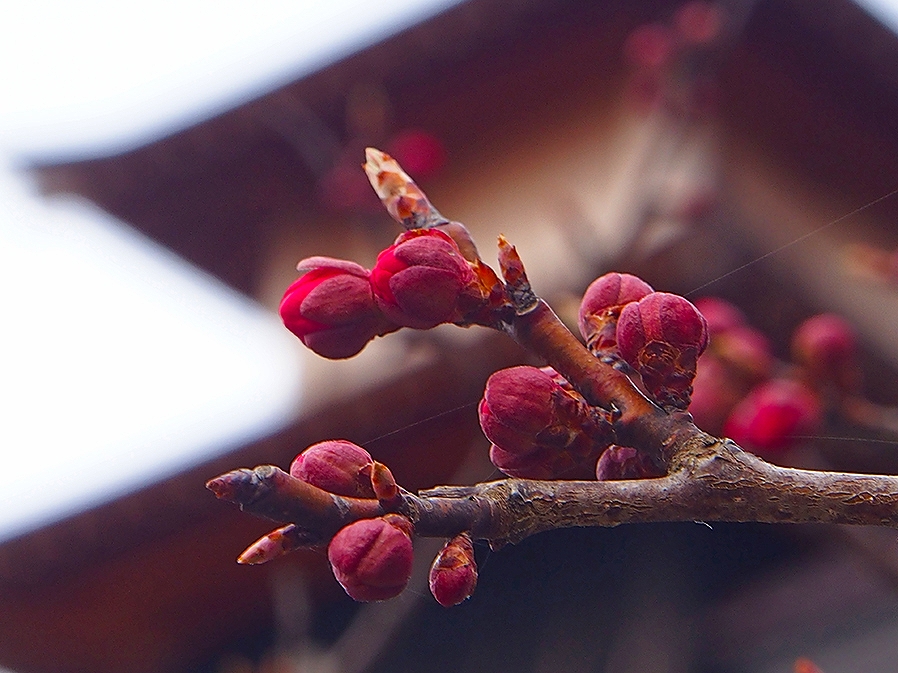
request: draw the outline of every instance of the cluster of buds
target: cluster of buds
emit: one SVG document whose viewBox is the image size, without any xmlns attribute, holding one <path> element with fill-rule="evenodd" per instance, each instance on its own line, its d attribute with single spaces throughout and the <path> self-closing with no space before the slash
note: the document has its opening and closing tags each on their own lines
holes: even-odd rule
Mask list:
<svg viewBox="0 0 898 673">
<path fill-rule="evenodd" d="M 659 476 L 659 470 L 648 458 L 630 447 L 615 447 L 614 415 L 608 410 L 591 406 L 563 377 L 550 367 L 521 366 L 498 371 L 488 380 L 479 409 L 481 428 L 492 444 L 489 455 L 494 465 L 508 476 L 537 479 L 558 479 L 597 478 L 601 480 Z M 659 406 L 680 411 L 688 406 L 697 359 L 708 343 L 707 324 L 697 309 L 683 297 L 654 291 L 646 282 L 633 275 L 611 272 L 595 280 L 585 292 L 578 315 L 579 328 L 593 355 L 622 368 Z"/>
<path fill-rule="evenodd" d="M 722 299 L 710 297 L 698 300 L 697 305 L 707 318 L 711 335 L 711 346 L 699 361 L 690 410 L 699 426 L 710 432 L 726 434 L 740 444 L 768 458 L 775 458 L 796 444 L 800 438 L 819 430 L 827 404 L 838 404 L 839 398 L 856 393 L 860 380 L 854 331 L 844 319 L 832 314 L 822 314 L 809 318 L 793 331 L 791 349 L 791 366 L 775 361 L 767 337 L 746 323 L 744 315 L 735 307 Z"/>
<path fill-rule="evenodd" d="M 480 427 L 491 442 L 490 457 L 494 465 L 509 476 L 534 479 L 583 478 L 593 475 L 597 458 L 611 444 L 614 434 L 607 412 L 590 406 L 568 383 L 550 367 L 519 366 L 498 371 L 489 378 L 479 407 Z"/>
<path fill-rule="evenodd" d="M 578 322 L 581 333 L 593 353 L 599 357 L 623 359 L 639 374 L 640 382 L 651 398 L 662 407 L 670 409 L 685 409 L 689 405 L 697 359 L 708 345 L 708 329 L 705 319 L 695 306 L 679 295 L 654 291 L 647 283 L 630 274 L 608 273 L 595 280 L 586 290 L 579 311 Z"/>
<path fill-rule="evenodd" d="M 352 521 L 334 534 L 327 546 L 327 556 L 334 576 L 350 597 L 359 602 L 382 601 L 398 596 L 407 586 L 411 576 L 414 556 L 413 541 L 415 533 L 412 521 L 402 513 L 402 493 L 388 467 L 376 460 L 363 448 L 347 440 L 327 440 L 308 447 L 293 460 L 289 472 L 290 476 L 329 494 L 349 499 L 346 503 L 361 500 L 373 500 L 381 515 Z M 434 561 L 430 573 L 430 588 L 437 601 L 444 606 L 458 605 L 473 594 L 478 576 L 472 541 L 468 534 L 461 533 L 448 541 Z M 262 537 L 240 555 L 238 562 L 248 564 L 260 564 L 308 544 L 318 544 L 317 540 L 308 540 L 295 524 L 289 524 Z"/>
<path fill-rule="evenodd" d="M 381 252 L 373 269 L 369 270 L 354 262 L 323 257 L 313 257 L 301 261 L 296 268 L 304 274 L 287 289 L 281 302 L 279 312 L 286 327 L 308 347 L 323 357 L 339 359 L 355 356 L 374 338 L 404 327 L 428 329 L 442 323 L 463 323 L 484 304 L 486 294 L 473 264 L 464 258 L 455 240 L 439 229 L 418 229 L 402 233 L 393 245 Z"/>
</svg>

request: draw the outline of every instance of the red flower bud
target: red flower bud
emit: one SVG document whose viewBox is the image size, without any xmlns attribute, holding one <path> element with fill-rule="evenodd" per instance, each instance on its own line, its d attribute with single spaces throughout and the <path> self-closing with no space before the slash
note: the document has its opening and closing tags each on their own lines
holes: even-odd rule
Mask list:
<svg viewBox="0 0 898 673">
<path fill-rule="evenodd" d="M 412 571 L 413 549 L 411 538 L 412 526 L 409 520 L 397 514 L 389 514 L 375 519 L 362 519 L 346 526 L 335 535 L 328 546 L 328 558 L 335 576 L 350 597 L 357 601 L 364 602 L 385 600 L 399 595 L 407 585 Z"/>
<path fill-rule="evenodd" d="M 522 454 L 535 449 L 535 436 L 551 425 L 554 419 L 553 397 L 560 388 L 548 373 L 535 367 L 521 366 L 497 371 L 488 379 L 479 409 L 480 422 L 484 433 L 492 442 L 500 445 L 507 451 Z"/>
<path fill-rule="evenodd" d="M 497 371 L 488 380 L 479 409 L 481 428 L 494 445 L 491 454 L 494 464 L 509 475 L 532 478 L 554 478 L 569 474 L 580 465 L 591 466 L 601 450 L 610 443 L 612 435 L 611 425 L 577 393 L 552 369 L 521 366 Z"/>
<path fill-rule="evenodd" d="M 732 303 L 718 297 L 706 296 L 695 301 L 695 306 L 706 320 L 710 336 L 715 337 L 733 328 L 746 324 L 745 314 Z"/>
<path fill-rule="evenodd" d="M 662 406 L 684 409 L 688 406 L 692 389 L 691 384 L 695 375 L 697 359 L 709 342 L 706 321 L 695 307 L 682 296 L 655 291 L 636 302 L 624 306 L 618 322 L 616 337 L 621 356 L 639 372 L 650 395 Z"/>
<path fill-rule="evenodd" d="M 441 231 L 435 229 L 407 231 L 398 237 L 396 243 L 380 253 L 371 275 L 371 282 L 378 306 L 392 321 L 403 326 L 421 329 L 428 329 L 442 323 L 462 321 L 465 312 L 478 306 L 482 301 L 479 285 L 470 264 L 464 258 L 454 240 Z"/>
<path fill-rule="evenodd" d="M 805 321 L 793 333 L 791 350 L 795 362 L 803 366 L 813 382 L 834 384 L 836 388 L 845 392 L 855 391 L 860 383 L 860 374 L 857 364 L 857 340 L 854 328 L 845 320 L 836 314 L 820 314 Z"/>
<path fill-rule="evenodd" d="M 310 446 L 296 457 L 290 467 L 290 475 L 331 493 L 348 497 L 371 498 L 375 497 L 371 479 L 371 473 L 374 461 L 366 450 L 347 440 L 328 440 Z"/>
<path fill-rule="evenodd" d="M 596 465 L 596 478 L 600 481 L 637 479 L 657 477 L 662 476 L 658 470 L 647 457 L 634 448 L 613 445 L 602 453 Z"/>
<path fill-rule="evenodd" d="M 733 410 L 724 427 L 724 433 L 738 443 L 765 456 L 772 456 L 788 448 L 796 442 L 796 435 L 816 432 L 821 422 L 821 408 L 817 398 L 810 389 L 796 381 L 785 379 L 774 379 L 755 387 Z"/>
<path fill-rule="evenodd" d="M 597 456 L 608 443 L 607 440 L 604 444 L 591 446 L 588 452 L 582 451 L 578 452 L 543 446 L 525 454 L 510 452 L 494 444 L 490 448 L 490 459 L 494 466 L 507 475 L 515 478 L 551 480 L 558 479 L 591 479 L 593 472 L 593 465 Z"/>
<path fill-rule="evenodd" d="M 301 261 L 298 268 L 306 273 L 287 288 L 278 310 L 285 325 L 309 348 L 324 357 L 335 359 L 347 358 L 359 353 L 370 340 L 397 327 L 389 325 L 378 309 L 370 286 L 368 270 L 352 262 L 324 257 L 314 257 Z"/>
<path fill-rule="evenodd" d="M 462 533 L 448 542 L 436 557 L 431 567 L 429 577 L 429 585 L 431 592 L 438 603 L 445 607 L 450 607 L 461 603 L 472 595 L 477 584 L 478 574 L 471 537 L 466 533 Z"/>
<path fill-rule="evenodd" d="M 611 272 L 598 278 L 590 284 L 584 293 L 579 309 L 578 324 L 581 334 L 592 351 L 613 349 L 616 344 L 616 325 L 621 311 L 624 305 L 639 300 L 653 292 L 652 288 L 641 279 L 630 274 Z"/>
</svg>

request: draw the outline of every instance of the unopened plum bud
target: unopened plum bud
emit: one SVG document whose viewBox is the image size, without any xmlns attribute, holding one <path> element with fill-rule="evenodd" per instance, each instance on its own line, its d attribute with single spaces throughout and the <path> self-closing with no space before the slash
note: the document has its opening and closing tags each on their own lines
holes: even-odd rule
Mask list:
<svg viewBox="0 0 898 673">
<path fill-rule="evenodd" d="M 627 304 L 639 300 L 653 292 L 652 287 L 638 277 L 624 273 L 610 272 L 598 278 L 590 284 L 584 293 L 579 309 L 578 324 L 581 334 L 593 352 L 614 349 L 616 342 L 616 325 L 622 308 Z"/>
<path fill-rule="evenodd" d="M 795 444 L 800 435 L 817 432 L 821 423 L 822 413 L 819 401 L 813 392 L 800 382 L 788 379 L 773 379 L 754 388 L 733 410 L 724 427 L 724 433 L 739 444 L 764 456 L 774 456 Z"/>
<path fill-rule="evenodd" d="M 684 409 L 688 406 L 692 390 L 692 381 L 695 376 L 697 360 L 708 344 L 708 333 L 706 321 L 699 311 L 686 299 L 678 295 L 660 292 L 654 292 L 633 303 L 627 304 L 621 312 L 617 327 L 617 342 L 620 355 L 638 371 L 648 391 L 655 401 L 665 407 Z"/>
<path fill-rule="evenodd" d="M 521 366 L 498 371 L 488 380 L 479 409 L 481 428 L 493 444 L 490 455 L 494 465 L 510 476 L 547 479 L 576 474 L 589 473 L 599 453 L 611 442 L 613 434 L 610 424 L 600 411 L 589 406 L 577 392 L 551 368 Z"/>
<path fill-rule="evenodd" d="M 470 264 L 463 256 L 454 240 L 444 232 L 434 229 L 416 229 L 401 234 L 394 245 L 381 252 L 371 273 L 371 282 L 377 304 L 386 316 L 399 325 L 419 329 L 428 329 L 440 324 L 461 321 L 466 312 L 479 306 L 483 302 L 479 284 Z"/>
<path fill-rule="evenodd" d="M 604 445 L 595 445 L 587 452 L 574 452 L 551 447 L 538 447 L 529 453 L 523 454 L 505 451 L 502 447 L 492 444 L 489 455 L 491 462 L 506 475 L 517 478 L 544 480 L 567 479 L 572 480 L 591 479 L 593 471 L 592 464 L 601 450 L 607 445 L 607 441 Z"/>
<path fill-rule="evenodd" d="M 374 337 L 396 329 L 396 325 L 390 325 L 377 307 L 369 280 L 369 271 L 352 262 L 322 257 L 314 257 L 301 261 L 297 268 L 305 274 L 288 287 L 280 303 L 279 312 L 286 327 L 298 337 L 309 348 L 324 357 L 335 359 L 347 358 L 357 354 Z"/>
<path fill-rule="evenodd" d="M 450 607 L 461 603 L 472 595 L 476 587 L 478 574 L 471 537 L 465 532 L 451 539 L 438 554 L 431 567 L 429 577 L 429 586 L 432 594 L 439 604 L 445 607 Z"/>
<path fill-rule="evenodd" d="M 857 339 L 854 329 L 846 320 L 835 314 L 822 314 L 806 319 L 793 333 L 791 347 L 793 359 L 804 368 L 813 382 L 833 385 L 842 392 L 855 392 L 860 383 L 860 374 L 857 363 Z"/>
<path fill-rule="evenodd" d="M 364 602 L 385 600 L 399 595 L 407 585 L 411 575 L 413 559 L 412 532 L 411 522 L 401 515 L 389 514 L 379 518 L 359 520 L 346 526 L 335 535 L 328 547 L 328 558 L 336 578 L 350 597 L 357 601 Z"/>
<path fill-rule="evenodd" d="M 661 476 L 659 470 L 654 466 L 649 458 L 634 448 L 612 445 L 601 454 L 596 466 L 596 478 L 600 481 L 638 479 L 656 477 Z"/>
<path fill-rule="evenodd" d="M 497 371 L 488 379 L 479 409 L 480 423 L 485 435 L 493 442 L 514 453 L 527 453 L 534 449 L 535 436 L 549 426 L 554 418 L 553 396 L 559 387 L 547 372 L 531 366 L 518 366 Z"/>
<path fill-rule="evenodd" d="M 349 497 L 370 498 L 375 497 L 371 479 L 371 473 L 374 462 L 370 454 L 363 448 L 347 440 L 328 440 L 310 446 L 296 457 L 290 467 L 290 475 L 331 493 Z"/>
</svg>

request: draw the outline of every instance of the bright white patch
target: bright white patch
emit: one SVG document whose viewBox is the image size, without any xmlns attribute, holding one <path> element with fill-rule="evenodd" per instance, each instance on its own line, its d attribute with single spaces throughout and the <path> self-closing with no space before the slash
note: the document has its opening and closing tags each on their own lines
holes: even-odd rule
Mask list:
<svg viewBox="0 0 898 673">
<path fill-rule="evenodd" d="M 0 26 L 0 88 L 4 97 L 0 112 L 0 146 L 17 155 L 65 156 L 123 151 L 226 110 L 310 72 L 458 2 L 454 0 L 328 0 L 324 2 L 304 0 L 157 0 L 141 3 L 100 0 L 27 0 L 5 3 Z"/>
<path fill-rule="evenodd" d="M 298 409 L 301 374 L 295 342 L 275 316 L 84 202 L 68 200 L 40 204 L 9 172 L 0 173 L 0 292 L 4 323 L 0 335 L 0 441 L 4 474 L 0 511 L 0 539 L 143 486 L 284 425 Z"/>
</svg>

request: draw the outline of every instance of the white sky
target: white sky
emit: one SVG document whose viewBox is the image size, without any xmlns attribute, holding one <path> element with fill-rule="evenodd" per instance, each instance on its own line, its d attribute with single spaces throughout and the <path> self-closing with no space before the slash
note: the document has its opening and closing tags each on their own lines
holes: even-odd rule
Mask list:
<svg viewBox="0 0 898 673">
<path fill-rule="evenodd" d="M 288 0 L 156 0 L 148 4 L 94 0 L 31 0 L 5 3 L 0 18 L 0 210 L 0 455 L 6 477 L 0 490 L 0 540 L 146 484 L 281 426 L 298 410 L 301 378 L 295 343 L 274 316 L 90 205 L 73 199 L 40 199 L 14 167 L 32 158 L 103 155 L 136 146 L 242 102 L 453 3 L 448 0 L 332 1 Z"/>
</svg>

